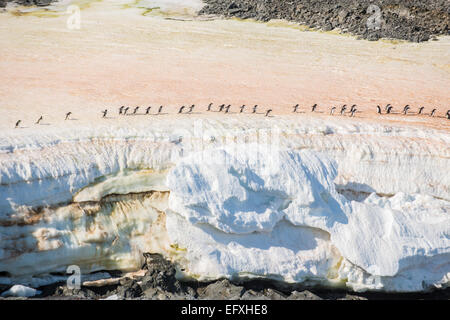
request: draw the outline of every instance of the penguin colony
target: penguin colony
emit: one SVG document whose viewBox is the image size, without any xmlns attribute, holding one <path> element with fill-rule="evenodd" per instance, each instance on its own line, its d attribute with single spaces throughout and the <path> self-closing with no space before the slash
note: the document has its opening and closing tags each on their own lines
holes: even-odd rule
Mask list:
<svg viewBox="0 0 450 320">
<path fill-rule="evenodd" d="M 226 105 L 224 104 L 219 105 L 217 110 L 214 110 L 212 101 L 207 107 L 206 111 L 209 112 L 230 113 L 231 104 Z M 357 105 L 353 104 L 347 112 L 347 105 L 345 104 L 341 106 L 339 111 L 340 115 L 345 115 L 347 113 L 350 117 L 354 117 L 357 112 Z M 394 108 L 391 104 L 387 104 L 383 109 L 380 105 L 376 105 L 376 113 L 382 116 L 384 108 L 384 114 L 394 114 Z M 411 109 L 410 105 L 405 105 L 400 114 L 406 115 L 410 114 L 425 115 L 424 111 L 425 107 L 421 106 L 417 112 L 410 112 Z M 140 108 L 138 105 L 134 108 L 132 113 L 128 114 L 127 113 L 130 107 L 120 106 L 118 114 L 121 115 L 136 115 Z M 179 108 L 178 114 L 192 114 L 196 105 L 194 104 L 187 108 L 184 105 Z M 148 106 L 145 110 L 145 115 L 161 115 L 164 107 L 160 105 L 156 113 L 150 113 L 152 107 Z M 264 114 L 265 117 L 271 117 L 272 109 L 268 109 L 260 114 Z M 333 116 L 338 107 L 332 106 L 329 110 L 329 115 Z M 254 105 L 251 110 L 250 114 L 258 114 L 257 109 L 259 105 Z M 298 113 L 301 105 L 297 104 L 293 106 L 293 113 Z M 435 118 L 437 109 L 434 107 L 428 115 Z M 238 113 L 245 113 L 246 104 L 240 106 Z M 312 113 L 316 112 L 318 108 L 318 104 L 315 104 L 310 107 Z M 108 109 L 101 111 L 102 118 L 107 118 Z M 39 125 L 44 118 L 42 114 L 34 124 Z M 65 120 L 69 120 L 73 112 L 67 112 L 65 115 Z M 15 124 L 15 128 L 19 128 L 23 120 L 18 120 Z M 444 117 L 450 120 L 450 110 L 448 110 Z"/>
</svg>

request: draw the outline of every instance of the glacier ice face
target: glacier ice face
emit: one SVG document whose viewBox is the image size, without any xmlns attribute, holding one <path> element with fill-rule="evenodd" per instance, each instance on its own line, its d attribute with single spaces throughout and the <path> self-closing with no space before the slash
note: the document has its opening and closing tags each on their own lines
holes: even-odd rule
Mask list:
<svg viewBox="0 0 450 320">
<path fill-rule="evenodd" d="M 8 132 L 0 140 L 0 271 L 10 276 L 0 278 L 1 283 L 42 284 L 57 280 L 50 272 L 64 272 L 69 264 L 78 264 L 85 274 L 104 269 L 136 270 L 141 266 L 143 252 L 160 252 L 181 264 L 188 275 L 203 279 L 222 277 L 264 277 L 291 282 L 309 281 L 329 285 L 344 285 L 355 290 L 418 291 L 450 284 L 449 175 L 441 175 L 449 165 L 448 133 L 426 129 L 365 124 L 360 126 L 306 118 L 302 123 L 281 117 L 276 122 L 283 129 L 275 140 L 260 139 L 266 132 L 268 121 L 238 119 L 230 115 L 228 120 L 208 119 L 196 121 L 154 119 L 151 130 L 146 127 L 111 126 L 93 129 L 46 131 L 31 135 L 21 131 Z M 343 188 L 350 194 L 363 194 L 359 201 L 343 196 Z"/>
<path fill-rule="evenodd" d="M 337 192 L 333 182 L 337 174 L 336 164 L 323 155 L 308 151 L 279 151 L 277 166 L 271 165 L 266 154 L 259 153 L 255 146 L 247 145 L 240 148 L 211 150 L 199 156 L 194 154 L 180 161 L 167 177 L 167 184 L 170 190 L 167 226 L 169 237 L 181 247 L 187 248 L 190 271 L 196 274 L 233 277 L 243 272 L 260 276 L 276 275 L 286 281 L 304 281 L 310 279 L 328 279 L 329 274 L 337 265 L 341 256 L 377 279 L 373 289 L 384 288 L 392 277 L 403 278 L 405 273 L 409 275 L 403 282 L 402 290 L 421 290 L 426 285 L 445 280 L 450 271 L 450 219 L 448 202 L 421 195 L 405 195 L 400 193 L 389 199 L 383 199 L 373 194 L 363 203 L 347 200 Z"/>
</svg>

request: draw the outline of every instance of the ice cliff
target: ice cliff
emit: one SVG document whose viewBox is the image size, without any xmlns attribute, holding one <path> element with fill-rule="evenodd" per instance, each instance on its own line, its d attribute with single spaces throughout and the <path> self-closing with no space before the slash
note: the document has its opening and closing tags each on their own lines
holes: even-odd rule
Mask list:
<svg viewBox="0 0 450 320">
<path fill-rule="evenodd" d="M 154 120 L 151 127 L 113 126 L 78 128 L 48 129 L 36 134 L 24 130 L 8 131 L 0 140 L 0 282 L 37 286 L 60 279 L 69 265 L 79 265 L 85 275 L 95 271 L 117 269 L 128 271 L 139 269 L 142 262 L 142 252 L 161 252 L 180 264 L 180 276 L 208 279 L 222 277 L 264 277 L 283 281 L 345 286 L 353 290 L 420 291 L 450 284 L 450 176 L 446 173 L 450 163 L 450 137 L 447 132 L 415 127 L 305 119 L 301 122 L 288 118 L 245 120 L 231 116 L 225 121 L 215 118 Z"/>
</svg>

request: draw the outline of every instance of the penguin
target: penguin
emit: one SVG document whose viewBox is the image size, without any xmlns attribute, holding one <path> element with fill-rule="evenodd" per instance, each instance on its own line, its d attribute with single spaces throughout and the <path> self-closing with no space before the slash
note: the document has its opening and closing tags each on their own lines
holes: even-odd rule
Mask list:
<svg viewBox="0 0 450 320">
<path fill-rule="evenodd" d="M 343 115 L 346 109 L 346 105 L 343 105 L 341 108 L 340 114 Z"/>
<path fill-rule="evenodd" d="M 207 111 L 211 111 L 211 106 L 212 108 L 213 103 L 210 103 L 208 106 Z"/>
<path fill-rule="evenodd" d="M 266 112 L 265 117 L 268 117 L 269 113 L 273 112 L 272 111 L 272 109 L 268 109 Z"/>
<path fill-rule="evenodd" d="M 330 111 L 330 115 L 333 115 L 336 108 L 337 107 L 332 107 Z"/>
<path fill-rule="evenodd" d="M 179 110 L 179 112 L 177 113 L 181 114 L 182 113 L 184 108 L 186 107 L 184 106 L 182 106 Z"/>
<path fill-rule="evenodd" d="M 256 113 L 256 112 L 258 105 L 255 105 L 253 108 L 253 109 L 252 113 Z"/>
<path fill-rule="evenodd" d="M 222 112 L 225 106 L 224 104 L 223 104 L 219 106 L 219 112 Z"/>
<path fill-rule="evenodd" d="M 129 109 L 129 107 L 127 107 L 124 109 L 124 113 L 123 114 L 125 115 Z"/>
<path fill-rule="evenodd" d="M 231 106 L 232 105 L 227 105 L 225 108 L 225 113 L 228 113 Z"/>
<path fill-rule="evenodd" d="M 40 118 L 36 121 L 36 124 L 39 124 L 42 119 L 43 121 L 43 117 L 41 114 Z"/>
<path fill-rule="evenodd" d="M 403 110 L 403 114 L 405 114 L 405 116 L 410 108 L 409 105 L 406 105 Z"/>
<path fill-rule="evenodd" d="M 418 113 L 419 115 L 422 114 L 422 113 L 424 109 L 423 105 L 421 108 L 420 106 Z"/>
<path fill-rule="evenodd" d="M 144 114 L 149 114 L 150 110 L 151 110 L 151 106 L 150 106 L 146 108 L 146 113 Z"/>
<path fill-rule="evenodd" d="M 388 109 L 391 105 L 392 104 L 387 104 L 385 107 L 385 111 L 389 110 Z"/>
<path fill-rule="evenodd" d="M 65 121 L 66 120 L 68 120 L 70 116 L 70 115 L 73 113 L 70 112 L 66 113 Z"/>
<path fill-rule="evenodd" d="M 350 113 L 354 111 L 352 110 L 356 110 L 356 104 L 355 104 L 351 106 Z"/>
<path fill-rule="evenodd" d="M 293 113 L 296 113 L 299 106 L 299 104 L 295 104 L 297 105 L 293 106 Z"/>
<path fill-rule="evenodd" d="M 378 104 L 377 106 L 377 112 L 378 114 L 382 114 L 381 108 Z"/>
<path fill-rule="evenodd" d="M 192 113 L 193 110 L 195 106 L 194 104 L 192 105 L 191 106 L 189 109 L 188 113 Z"/>
<path fill-rule="evenodd" d="M 448 110 L 446 114 L 448 120 L 449 118 L 450 120 L 450 110 Z"/>
<path fill-rule="evenodd" d="M 387 109 L 386 113 L 389 114 L 390 114 L 393 108 L 393 106 L 389 106 Z"/>
<path fill-rule="evenodd" d="M 139 106 L 135 107 L 135 108 L 133 112 L 133 114 L 137 114 L 136 113 L 139 108 Z"/>
<path fill-rule="evenodd" d="M 15 128 L 18 128 L 21 122 L 21 120 L 18 120 L 15 125 Z"/>
<path fill-rule="evenodd" d="M 245 106 L 246 105 L 242 105 L 240 108 L 240 113 L 243 113 Z"/>
<path fill-rule="evenodd" d="M 312 108 L 311 112 L 315 112 L 316 107 L 317 109 L 317 104 L 315 104 L 310 108 Z"/>
<path fill-rule="evenodd" d="M 351 113 L 350 117 L 354 117 L 354 113 L 355 114 L 357 110 L 358 109 L 354 108 L 350 111 Z"/>
<path fill-rule="evenodd" d="M 123 106 L 122 105 L 119 109 L 119 114 L 122 114 L 123 110 L 125 107 Z"/>
<path fill-rule="evenodd" d="M 434 117 L 435 111 L 436 113 L 436 109 L 433 109 L 431 112 L 430 116 L 433 117 Z"/>
<path fill-rule="evenodd" d="M 102 118 L 105 118 L 107 114 L 108 110 L 106 108 L 103 112 L 102 110 L 103 115 Z"/>
<path fill-rule="evenodd" d="M 163 106 L 161 105 L 158 110 L 158 114 L 160 114 L 162 112 Z"/>
</svg>

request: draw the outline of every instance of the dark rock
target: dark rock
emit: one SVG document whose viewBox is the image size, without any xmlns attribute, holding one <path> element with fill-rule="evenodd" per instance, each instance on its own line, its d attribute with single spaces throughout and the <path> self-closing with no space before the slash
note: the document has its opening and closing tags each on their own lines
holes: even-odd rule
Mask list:
<svg viewBox="0 0 450 320">
<path fill-rule="evenodd" d="M 169 261 L 165 259 L 162 255 L 158 254 L 153 254 L 147 253 L 143 255 L 146 260 L 143 268 L 148 269 L 145 275 L 142 279 L 141 287 L 145 291 L 149 288 L 155 288 L 160 287 L 164 291 L 175 293 L 178 293 L 182 291 L 181 283 L 175 278 L 176 272 L 175 266 Z"/>
<path fill-rule="evenodd" d="M 27 6 L 34 6 L 32 5 L 41 6 L 47 6 L 53 2 L 57 1 L 55 0 L 0 0 L 0 7 L 3 7 L 9 2 L 14 2 L 20 5 Z M 2 3 L 4 4 L 6 4 L 2 6 Z"/>
<path fill-rule="evenodd" d="M 52 3 L 53 0 L 36 0 L 34 1 L 37 6 L 46 6 Z"/>
<path fill-rule="evenodd" d="M 269 288 L 261 291 L 257 291 L 252 289 L 245 291 L 243 295 L 241 296 L 241 300 L 285 300 L 286 298 L 283 294 L 276 290 Z"/>
<path fill-rule="evenodd" d="M 273 300 L 284 300 L 286 299 L 285 295 L 278 291 L 270 288 L 264 290 L 264 294 L 268 299 Z"/>
<path fill-rule="evenodd" d="M 291 300 L 321 300 L 323 299 L 309 291 L 305 290 L 300 292 L 296 291 L 292 292 L 290 296 L 286 299 Z"/>
<path fill-rule="evenodd" d="M 263 294 L 264 293 L 254 291 L 254 290 L 251 289 L 246 291 L 245 292 L 241 297 L 241 300 L 268 300 L 270 299 Z"/>
<path fill-rule="evenodd" d="M 0 295 L 4 292 L 8 290 L 13 286 L 9 285 L 0 284 Z"/>
<path fill-rule="evenodd" d="M 333 30 L 333 27 L 331 23 L 326 23 L 323 28 L 324 31 L 329 31 Z"/>
<path fill-rule="evenodd" d="M 147 288 L 143 293 L 143 297 L 146 299 L 155 299 L 160 292 L 159 291 L 157 288 L 149 287 L 151 288 Z"/>
<path fill-rule="evenodd" d="M 67 297 L 71 299 L 98 299 L 99 297 L 95 292 L 89 289 L 84 288 L 76 289 L 70 289 L 66 286 L 62 286 L 58 286 L 55 290 L 53 294 L 54 296 L 63 297 Z"/>
<path fill-rule="evenodd" d="M 228 280 L 224 279 L 210 284 L 205 288 L 199 289 L 198 291 L 200 298 L 204 299 L 223 300 L 235 300 L 239 299 L 244 291 L 244 287 L 235 285 L 229 282 Z"/>
<path fill-rule="evenodd" d="M 346 294 L 343 298 L 339 298 L 336 300 L 368 300 L 367 298 L 360 296 L 353 295 L 349 294 Z"/>
<path fill-rule="evenodd" d="M 129 299 L 140 297 L 143 291 L 141 287 L 137 282 L 137 281 L 130 279 L 124 279 L 119 281 L 120 284 L 117 289 L 117 294 L 120 298 Z"/>
</svg>

